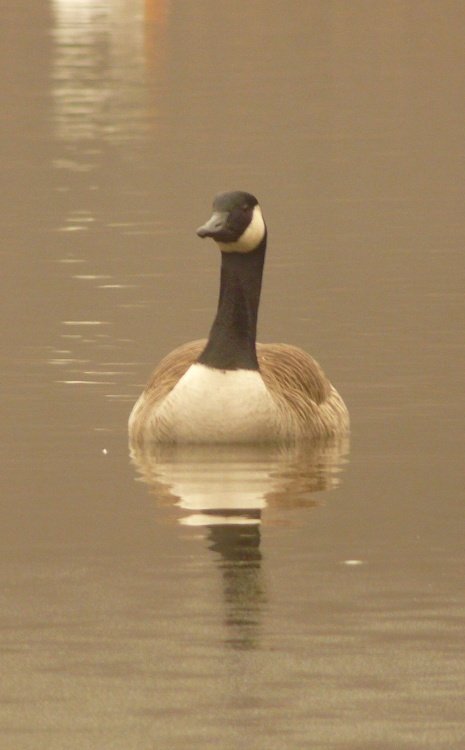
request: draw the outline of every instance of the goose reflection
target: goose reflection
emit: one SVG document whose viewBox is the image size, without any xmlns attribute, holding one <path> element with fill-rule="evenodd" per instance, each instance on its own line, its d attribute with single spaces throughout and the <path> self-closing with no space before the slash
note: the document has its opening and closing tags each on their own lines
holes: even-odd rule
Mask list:
<svg viewBox="0 0 465 750">
<path fill-rule="evenodd" d="M 131 459 L 143 481 L 149 484 L 159 503 L 174 503 L 180 510 L 179 524 L 205 529 L 208 547 L 215 555 L 216 564 L 221 573 L 229 645 L 235 648 L 255 648 L 259 637 L 261 612 L 266 602 L 262 553 L 260 547 L 262 523 L 283 522 L 287 509 L 299 507 L 313 507 L 321 503 L 315 493 L 334 489 L 339 483 L 339 476 L 348 454 L 349 445 L 347 436 L 335 440 L 309 444 L 303 443 L 290 446 L 248 445 L 172 445 L 154 444 L 150 448 L 135 446 L 131 449 Z"/>
<path fill-rule="evenodd" d="M 339 483 L 340 472 L 347 459 L 349 444 L 347 435 L 330 440 L 281 446 L 259 445 L 188 445 L 155 444 L 131 447 L 131 459 L 143 481 L 149 484 L 159 500 L 172 500 L 185 512 L 178 522 L 185 525 L 210 527 L 230 525 L 236 526 L 261 524 L 264 509 L 274 510 L 315 505 L 319 502 L 313 497 L 314 493 L 334 489 Z"/>
</svg>

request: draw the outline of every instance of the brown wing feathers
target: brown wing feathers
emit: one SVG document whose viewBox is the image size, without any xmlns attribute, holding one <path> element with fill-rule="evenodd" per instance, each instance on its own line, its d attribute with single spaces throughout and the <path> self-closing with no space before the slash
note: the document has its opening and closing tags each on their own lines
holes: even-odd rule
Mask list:
<svg viewBox="0 0 465 750">
<path fill-rule="evenodd" d="M 318 406 L 330 395 L 330 384 L 317 362 L 303 350 L 289 344 L 257 344 L 257 353 L 260 370 L 265 383 L 272 394 L 289 402 L 289 406 L 299 413 L 308 399 Z M 145 392 L 152 404 L 161 401 L 172 389 L 178 381 L 199 356 L 205 345 L 206 339 L 189 342 L 175 349 L 164 358 L 154 371 Z"/>
<path fill-rule="evenodd" d="M 258 359 L 261 373 L 266 385 L 272 393 L 279 391 L 281 395 L 289 398 L 308 399 L 319 405 L 329 396 L 331 388 L 329 381 L 316 361 L 302 349 L 288 344 L 257 344 Z"/>
<path fill-rule="evenodd" d="M 152 405 L 164 399 L 193 363 L 197 360 L 206 344 L 206 339 L 202 339 L 189 342 L 178 347 L 164 357 L 154 371 L 145 389 L 145 394 L 150 400 Z"/>
</svg>

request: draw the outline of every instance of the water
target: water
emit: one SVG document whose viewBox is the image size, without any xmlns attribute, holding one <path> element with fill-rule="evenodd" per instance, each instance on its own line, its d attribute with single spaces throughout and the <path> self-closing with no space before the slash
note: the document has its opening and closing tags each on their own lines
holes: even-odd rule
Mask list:
<svg viewBox="0 0 465 750">
<path fill-rule="evenodd" d="M 200 748 L 340 748 L 346 750 L 453 749 L 465 746 L 464 699 L 463 390 L 463 287 L 464 10 L 460 3 L 294 3 L 256 2 L 244 7 L 132 0 L 58 0 L 25 6 L 6 0 L 0 11 L 5 74 L 2 78 L 2 360 L 1 649 L 0 726 L 4 750 Z M 218 254 L 193 231 L 207 217 L 214 193 L 231 187 L 257 193 L 271 232 L 259 324 L 261 341 L 284 340 L 307 348 L 321 363 L 349 405 L 353 426 L 350 445 L 320 446 L 318 450 L 166 450 L 129 456 L 126 418 L 153 365 L 176 344 L 206 335 L 216 306 Z"/>
</svg>

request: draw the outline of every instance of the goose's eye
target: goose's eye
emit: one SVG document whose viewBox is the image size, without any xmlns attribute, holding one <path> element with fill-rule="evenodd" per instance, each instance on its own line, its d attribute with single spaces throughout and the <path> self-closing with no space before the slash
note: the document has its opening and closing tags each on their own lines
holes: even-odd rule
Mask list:
<svg viewBox="0 0 465 750">
<path fill-rule="evenodd" d="M 245 203 L 242 207 L 242 209 L 245 213 L 246 212 L 249 210 L 249 206 L 246 204 Z"/>
</svg>

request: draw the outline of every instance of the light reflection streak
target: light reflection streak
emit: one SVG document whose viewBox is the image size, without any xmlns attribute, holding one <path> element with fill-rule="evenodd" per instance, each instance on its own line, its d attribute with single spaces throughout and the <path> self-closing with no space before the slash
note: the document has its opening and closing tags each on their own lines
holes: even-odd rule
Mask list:
<svg viewBox="0 0 465 750">
<path fill-rule="evenodd" d="M 77 379 L 75 380 L 59 380 L 55 381 L 56 383 L 70 385 L 106 385 L 104 386 L 113 385 L 111 386 L 117 385 L 113 382 L 105 381 L 87 380 Z"/>
<path fill-rule="evenodd" d="M 73 275 L 72 278 L 80 280 L 96 280 L 111 279 L 112 277 L 111 275 L 101 274 L 91 274 L 83 275 L 77 274 L 79 275 Z"/>
<path fill-rule="evenodd" d="M 101 289 L 124 289 L 137 288 L 137 286 L 133 284 L 106 284 L 102 285 L 99 285 L 98 288 Z"/>
<path fill-rule="evenodd" d="M 62 321 L 62 324 L 68 326 L 93 326 L 110 325 L 109 321 L 93 321 L 87 320 L 75 321 L 69 320 L 71 321 Z"/>
<path fill-rule="evenodd" d="M 73 258 L 63 258 L 61 259 L 57 259 L 57 263 L 69 264 L 73 264 L 86 263 L 87 261 L 83 259 Z"/>
</svg>

